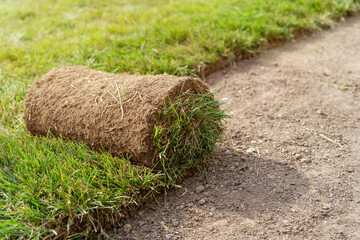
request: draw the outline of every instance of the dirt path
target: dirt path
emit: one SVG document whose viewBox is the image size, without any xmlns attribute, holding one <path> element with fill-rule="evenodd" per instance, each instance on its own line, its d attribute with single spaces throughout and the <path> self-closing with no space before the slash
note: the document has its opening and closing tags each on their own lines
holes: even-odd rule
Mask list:
<svg viewBox="0 0 360 240">
<path fill-rule="evenodd" d="M 132 231 L 125 233 L 123 226 L 119 226 L 112 235 L 119 239 L 319 239 L 360 239 L 360 15 L 349 19 L 334 30 L 301 39 L 269 51 L 254 59 L 243 61 L 233 68 L 211 75 L 208 80 L 213 89 L 221 88 L 217 97 L 228 100 L 230 108 L 228 112 L 232 117 L 228 124 L 226 141 L 216 158 L 217 164 L 215 171 L 208 171 L 206 177 L 200 180 L 198 175 L 184 182 L 185 190 L 170 191 L 166 200 L 160 199 L 161 208 L 152 202 L 126 221 L 132 226 Z"/>
</svg>

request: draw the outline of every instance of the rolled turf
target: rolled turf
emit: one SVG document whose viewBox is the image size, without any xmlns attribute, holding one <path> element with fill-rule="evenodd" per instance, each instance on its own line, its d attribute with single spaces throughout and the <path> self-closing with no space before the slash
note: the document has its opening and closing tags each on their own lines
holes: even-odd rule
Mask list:
<svg viewBox="0 0 360 240">
<path fill-rule="evenodd" d="M 140 76 L 118 75 L 99 72 L 85 67 L 68 67 L 53 70 L 34 83 L 25 102 L 25 113 L 24 118 L 29 132 L 40 137 L 34 137 L 24 133 L 20 135 L 9 132 L 0 132 L 0 193 L 0 234 L 0 238 L 51 239 L 81 239 L 101 233 L 106 237 L 106 229 L 121 221 L 124 216 L 169 187 L 175 186 L 188 170 L 197 168 L 208 162 L 216 148 L 216 144 L 220 141 L 226 116 L 220 108 L 221 103 L 214 99 L 214 93 L 200 80 L 188 77 L 182 78 L 164 75 L 152 76 Z M 108 154 L 100 154 L 92 151 L 79 142 L 83 142 L 97 150 L 109 150 L 115 157 Z M 28 146 L 25 150 L 17 145 Z M 52 135 L 62 137 L 53 139 Z M 139 163 L 151 166 L 147 167 Z"/>
<path fill-rule="evenodd" d="M 166 144 L 159 136 L 166 128 L 162 126 L 157 126 L 156 138 L 158 142 L 154 146 L 154 128 L 159 116 L 164 110 L 164 103 L 189 103 L 197 94 L 203 98 L 203 94 L 209 93 L 209 89 L 205 83 L 198 79 L 190 77 L 180 77 L 164 75 L 118 75 L 96 71 L 82 66 L 72 66 L 52 70 L 34 83 L 25 102 L 24 121 L 29 132 L 34 135 L 41 135 L 46 136 L 50 132 L 56 137 L 60 136 L 84 143 L 94 150 L 105 150 L 110 152 L 114 155 L 131 155 L 131 160 L 150 167 L 155 166 L 161 157 L 155 147 L 162 148 L 161 144 Z M 191 121 L 195 121 L 197 125 L 205 123 L 198 115 L 186 122 L 188 125 L 192 125 Z M 168 128 L 172 126 L 173 118 L 163 118 L 167 121 L 162 120 L 162 124 Z M 175 154 L 180 146 L 173 146 L 171 153 Z M 196 128 L 192 132 L 183 132 L 196 137 Z M 185 157 L 187 150 L 182 148 Z M 168 139 L 173 138 L 169 132 Z M 197 144 L 196 140 L 190 144 Z M 198 142 L 199 147 L 202 142 Z"/>
</svg>

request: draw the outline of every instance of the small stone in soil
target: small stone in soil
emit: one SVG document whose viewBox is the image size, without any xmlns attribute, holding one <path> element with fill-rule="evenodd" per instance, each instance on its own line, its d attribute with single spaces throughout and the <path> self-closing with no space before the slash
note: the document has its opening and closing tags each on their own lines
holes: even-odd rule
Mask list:
<svg viewBox="0 0 360 240">
<path fill-rule="evenodd" d="M 172 224 L 174 227 L 178 227 L 179 225 L 179 221 L 175 219 L 172 220 Z"/>
<path fill-rule="evenodd" d="M 226 149 L 225 152 L 225 154 L 229 154 L 228 155 L 232 154 L 232 151 L 230 149 Z"/>
<path fill-rule="evenodd" d="M 196 192 L 199 193 L 203 192 L 205 189 L 205 187 L 201 185 L 196 188 Z"/>
<path fill-rule="evenodd" d="M 171 235 L 167 235 L 169 234 L 165 235 L 166 239 L 169 240 L 171 239 Z"/>
<path fill-rule="evenodd" d="M 200 201 L 199 199 L 199 204 L 202 205 L 203 205 L 207 202 L 206 201 L 205 199 L 201 199 Z"/>
<path fill-rule="evenodd" d="M 311 163 L 311 160 L 309 159 L 304 158 L 299 161 L 302 163 Z"/>
<path fill-rule="evenodd" d="M 133 228 L 132 225 L 128 224 L 125 224 L 123 228 L 124 232 L 126 233 L 130 233 L 131 232 Z"/>
</svg>

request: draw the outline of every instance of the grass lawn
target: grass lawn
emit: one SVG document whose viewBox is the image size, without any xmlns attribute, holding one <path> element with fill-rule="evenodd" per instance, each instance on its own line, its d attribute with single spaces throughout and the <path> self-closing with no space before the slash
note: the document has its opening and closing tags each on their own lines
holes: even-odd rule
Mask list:
<svg viewBox="0 0 360 240">
<path fill-rule="evenodd" d="M 0 5 L 0 230 L 0 238 L 27 236 L 35 238 L 43 234 L 54 234 L 55 222 L 63 223 L 65 233 L 72 224 L 73 216 L 88 216 L 84 224 L 91 227 L 85 231 L 92 232 L 101 222 L 98 213 L 108 217 L 107 224 L 115 223 L 121 216 L 122 209 L 148 198 L 155 192 L 175 184 L 169 179 L 164 179 L 162 174 L 142 167 L 133 166 L 127 158 L 114 158 L 105 153 L 94 153 L 83 145 L 59 139 L 35 138 L 25 133 L 22 117 L 23 101 L 30 86 L 34 80 L 54 67 L 69 65 L 86 65 L 99 70 L 117 73 L 163 74 L 206 76 L 218 63 L 233 63 L 238 56 L 254 53 L 267 43 L 292 39 L 296 35 L 334 25 L 336 19 L 360 9 L 360 0 L 170 0 L 105 0 L 101 1 L 89 0 L 1 0 Z M 80 227 L 72 231 L 81 233 L 84 229 Z"/>
</svg>

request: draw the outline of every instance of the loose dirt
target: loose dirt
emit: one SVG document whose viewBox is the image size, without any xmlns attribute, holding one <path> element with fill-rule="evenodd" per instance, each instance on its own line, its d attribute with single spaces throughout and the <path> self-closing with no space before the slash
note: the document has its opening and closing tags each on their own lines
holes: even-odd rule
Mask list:
<svg viewBox="0 0 360 240">
<path fill-rule="evenodd" d="M 225 141 L 216 157 L 216 166 L 206 172 L 205 176 L 200 174 L 187 179 L 183 184 L 184 189 L 171 190 L 165 197 L 158 199 L 160 206 L 155 203 L 150 203 L 140 209 L 138 213 L 130 217 L 121 225 L 115 228 L 110 235 L 118 239 L 321 239 L 360 239 L 360 60 L 360 15 L 349 19 L 334 30 L 317 34 L 311 37 L 305 37 L 266 52 L 255 58 L 240 62 L 236 66 L 210 76 L 207 81 L 213 89 L 219 89 L 218 98 L 228 100 L 228 113 L 233 118 L 229 120 Z M 132 226 L 131 231 L 123 228 L 126 223 Z"/>
</svg>

